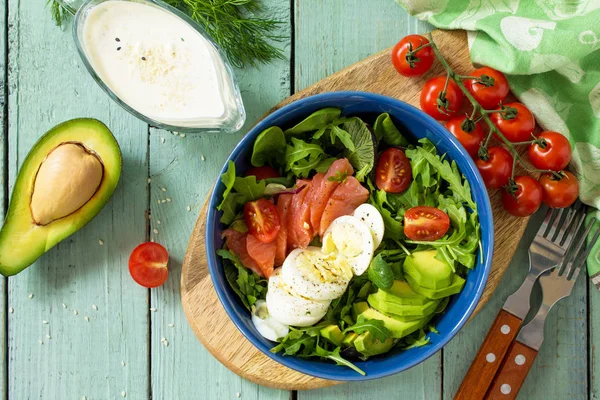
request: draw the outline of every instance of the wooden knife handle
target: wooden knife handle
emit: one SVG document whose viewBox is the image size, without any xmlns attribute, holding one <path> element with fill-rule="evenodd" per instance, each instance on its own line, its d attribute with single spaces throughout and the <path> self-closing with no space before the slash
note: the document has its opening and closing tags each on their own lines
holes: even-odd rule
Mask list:
<svg viewBox="0 0 600 400">
<path fill-rule="evenodd" d="M 538 352 L 516 340 L 511 347 L 492 383 L 484 400 L 494 400 L 498 399 L 507 400 L 517 399 L 516 398 L 533 364 Z"/>
<path fill-rule="evenodd" d="M 486 337 L 455 396 L 453 400 L 479 400 L 483 399 L 495 376 L 511 344 L 515 338 L 522 323 L 521 319 L 511 314 L 504 310 L 500 310 Z"/>
</svg>

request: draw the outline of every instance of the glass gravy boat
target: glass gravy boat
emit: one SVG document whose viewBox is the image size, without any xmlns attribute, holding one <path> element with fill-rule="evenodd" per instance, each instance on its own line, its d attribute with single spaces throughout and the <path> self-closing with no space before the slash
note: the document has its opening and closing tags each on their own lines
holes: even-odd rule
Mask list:
<svg viewBox="0 0 600 400">
<path fill-rule="evenodd" d="M 74 16 L 73 29 L 73 36 L 79 54 L 89 73 L 104 91 L 123 108 L 133 115 L 153 126 L 168 130 L 180 132 L 236 132 L 243 126 L 246 116 L 244 107 L 239 89 L 235 79 L 234 72 L 225 55 L 218 46 L 198 24 L 183 13 L 160 0 L 59 0 L 63 7 Z M 160 120 L 144 114 L 127 103 L 116 94 L 102 78 L 94 66 L 90 55 L 84 41 L 84 27 L 87 19 L 94 7 L 108 1 L 134 2 L 157 8 L 172 15 L 193 29 L 205 40 L 214 65 L 217 83 L 224 107 L 224 113 L 218 117 L 205 117 L 179 118 L 170 121 Z"/>
</svg>

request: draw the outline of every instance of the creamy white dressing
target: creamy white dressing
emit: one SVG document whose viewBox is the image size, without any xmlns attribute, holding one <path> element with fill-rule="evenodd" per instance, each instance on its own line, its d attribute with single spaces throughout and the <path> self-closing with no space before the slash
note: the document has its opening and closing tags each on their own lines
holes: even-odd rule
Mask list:
<svg viewBox="0 0 600 400">
<path fill-rule="evenodd" d="M 163 123 L 182 126 L 194 126 L 194 120 L 222 117 L 226 111 L 218 71 L 223 66 L 218 54 L 208 41 L 187 23 L 171 13 L 154 6 L 136 2 L 109 0 L 92 7 L 88 12 L 83 28 L 83 44 L 89 60 L 97 74 L 117 97 L 141 114 Z"/>
</svg>

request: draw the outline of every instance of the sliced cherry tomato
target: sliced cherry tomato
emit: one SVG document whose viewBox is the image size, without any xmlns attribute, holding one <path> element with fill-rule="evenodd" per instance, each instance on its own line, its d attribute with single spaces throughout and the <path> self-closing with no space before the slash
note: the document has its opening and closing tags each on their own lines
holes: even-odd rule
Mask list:
<svg viewBox="0 0 600 400">
<path fill-rule="evenodd" d="M 449 228 L 450 222 L 448 215 L 438 208 L 427 206 L 418 206 L 407 210 L 404 216 L 404 233 L 406 237 L 412 240 L 425 241 L 434 241 L 439 239 L 445 235 Z"/>
<path fill-rule="evenodd" d="M 440 94 L 444 89 L 446 81 L 446 76 L 439 76 L 431 79 L 426 82 L 422 90 L 420 98 L 420 105 L 422 110 L 431 116 L 438 120 L 448 120 L 449 118 L 458 114 L 462 106 L 463 98 L 463 93 L 456 83 L 451 78 L 448 83 L 444 99 L 440 99 Z"/>
<path fill-rule="evenodd" d="M 480 123 L 466 122 L 467 118 L 466 116 L 457 116 L 449 119 L 446 124 L 446 127 L 453 136 L 455 136 L 462 145 L 472 157 L 476 156 L 480 147 L 480 145 L 484 138 L 484 132 Z M 473 128 L 469 132 L 465 131 L 465 128 Z"/>
<path fill-rule="evenodd" d="M 568 207 L 576 201 L 579 195 L 579 184 L 575 175 L 565 170 L 561 179 L 557 179 L 552 173 L 546 173 L 541 176 L 539 181 L 543 190 L 543 202 L 550 207 L 555 208 L 563 208 Z"/>
<path fill-rule="evenodd" d="M 412 171 L 410 162 L 403 151 L 397 148 L 390 148 L 381 155 L 377 164 L 376 171 L 376 184 L 378 188 L 389 193 L 401 193 L 407 189 L 412 179 Z"/>
<path fill-rule="evenodd" d="M 154 288 L 162 285 L 167 280 L 168 274 L 168 268 L 167 268 L 169 257 L 168 251 L 160 244 L 152 242 L 147 242 L 139 245 L 133 250 L 129 258 L 128 266 L 130 274 L 135 282 L 144 287 L 149 288 Z"/>
<path fill-rule="evenodd" d="M 515 109 L 517 113 L 515 117 L 511 119 L 507 119 L 502 114 L 497 112 L 490 114 L 490 118 L 504 136 L 507 139 L 512 142 L 520 142 L 527 141 L 532 139 L 532 134 L 535 128 L 535 120 L 533 115 L 527 107 L 520 103 L 515 102 L 504 105 L 503 107 L 506 108 L 510 107 Z"/>
<path fill-rule="evenodd" d="M 475 79 L 468 79 L 464 81 L 465 86 L 482 107 L 486 109 L 493 109 L 497 107 L 499 103 L 505 99 L 509 91 L 508 83 L 503 73 L 492 68 L 488 67 L 483 67 L 473 71 L 470 76 L 481 78 L 481 82 Z M 491 83 L 491 86 L 486 86 L 486 83 Z M 489 78 L 494 79 L 492 84 Z"/>
<path fill-rule="evenodd" d="M 434 60 L 434 53 L 431 46 L 425 47 L 410 56 L 408 53 L 423 45 L 429 44 L 429 40 L 423 36 L 417 35 L 408 35 L 398 42 L 394 47 L 392 53 L 392 62 L 395 68 L 401 75 L 409 77 L 414 77 L 422 75 L 430 69 Z"/>
<path fill-rule="evenodd" d="M 503 192 L 501 198 L 504 209 L 512 215 L 519 217 L 523 217 L 531 215 L 537 211 L 541 205 L 543 196 L 541 184 L 530 176 L 518 176 L 514 178 L 515 191 L 511 193 L 510 185 Z"/>
<path fill-rule="evenodd" d="M 260 199 L 255 201 L 246 203 L 244 207 L 244 219 L 249 231 L 255 238 L 264 243 L 271 243 L 277 236 L 281 227 L 280 222 L 280 217 L 277 208 L 273 203 L 266 199 Z"/>
<path fill-rule="evenodd" d="M 246 172 L 245 176 L 256 176 L 256 181 L 272 178 L 279 178 L 280 176 L 279 172 L 275 169 L 269 166 L 263 166 L 259 167 L 252 167 Z"/>
<path fill-rule="evenodd" d="M 489 159 L 485 160 L 478 158 L 474 161 L 477 167 L 482 176 L 487 188 L 492 189 L 500 188 L 508 183 L 512 174 L 513 162 L 513 157 L 507 150 L 502 147 L 488 147 Z"/>
<path fill-rule="evenodd" d="M 539 169 L 553 170 L 558 172 L 564 169 L 570 163 L 572 151 L 571 146 L 567 138 L 559 133 L 551 131 L 545 131 L 536 136 L 542 141 L 542 145 L 535 143 L 530 146 L 528 150 L 528 156 L 533 166 Z"/>
</svg>

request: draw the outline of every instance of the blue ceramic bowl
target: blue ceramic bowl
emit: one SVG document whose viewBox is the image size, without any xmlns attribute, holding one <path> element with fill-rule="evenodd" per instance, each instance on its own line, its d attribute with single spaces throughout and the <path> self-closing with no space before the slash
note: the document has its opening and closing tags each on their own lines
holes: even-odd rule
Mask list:
<svg viewBox="0 0 600 400">
<path fill-rule="evenodd" d="M 221 236 L 224 226 L 219 222 L 220 214 L 216 209 L 222 198 L 224 185 L 218 180 L 210 198 L 206 226 L 206 247 L 210 274 L 218 296 L 230 318 L 247 339 L 267 356 L 288 367 L 303 373 L 321 378 L 342 381 L 356 381 L 380 378 L 400 372 L 419 364 L 442 348 L 464 325 L 474 310 L 483 292 L 490 269 L 493 250 L 493 221 L 490 203 L 483 181 L 473 161 L 459 143 L 442 125 L 420 110 L 397 99 L 364 92 L 332 92 L 301 99 L 274 112 L 261 121 L 241 140 L 228 159 L 235 162 L 238 173 L 248 168 L 254 140 L 264 129 L 273 126 L 289 128 L 317 110 L 328 107 L 341 108 L 343 116 L 359 116 L 371 124 L 380 113 L 388 112 L 397 126 L 414 143 L 424 136 L 434 143 L 440 153 L 446 153 L 448 158 L 456 161 L 460 170 L 466 177 L 471 187 L 474 199 L 479 208 L 479 215 L 481 226 L 483 257 L 479 259 L 477 266 L 469 273 L 464 288 L 460 294 L 453 297 L 445 312 L 435 321 L 439 334 L 429 333 L 430 345 L 403 351 L 392 351 L 384 355 L 373 357 L 364 362 L 356 362 L 357 366 L 367 373 L 365 377 L 348 368 L 324 361 L 274 354 L 269 351 L 274 345 L 259 334 L 252 324 L 250 314 L 243 306 L 226 281 L 221 261 L 214 252 L 224 244 Z M 221 174 L 226 170 L 226 162 Z"/>
</svg>

